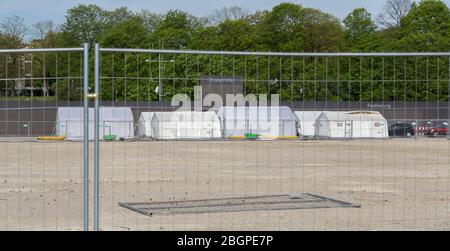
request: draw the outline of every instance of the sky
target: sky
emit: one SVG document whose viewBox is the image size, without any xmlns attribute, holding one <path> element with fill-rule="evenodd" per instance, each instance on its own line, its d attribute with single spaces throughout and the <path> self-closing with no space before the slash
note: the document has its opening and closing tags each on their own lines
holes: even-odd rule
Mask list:
<svg viewBox="0 0 450 251">
<path fill-rule="evenodd" d="M 245 8 L 251 11 L 269 9 L 278 4 L 284 2 L 289 2 L 301 4 L 306 7 L 310 7 L 317 8 L 334 15 L 342 19 L 355 8 L 362 7 L 366 8 L 375 18 L 380 12 L 385 0 L 292 0 L 288 1 L 272 0 L 0 0 L 0 20 L 13 15 L 17 15 L 23 17 L 28 25 L 43 20 L 52 20 L 58 23 L 62 23 L 64 19 L 67 9 L 82 3 L 85 4 L 95 4 L 109 10 L 119 7 L 125 6 L 134 11 L 138 11 L 142 9 L 146 9 L 156 13 L 164 13 L 172 9 L 178 9 L 187 12 L 196 16 L 206 16 L 212 13 L 216 9 L 223 7 L 238 6 Z M 450 0 L 445 0 L 446 3 L 450 5 Z"/>
</svg>

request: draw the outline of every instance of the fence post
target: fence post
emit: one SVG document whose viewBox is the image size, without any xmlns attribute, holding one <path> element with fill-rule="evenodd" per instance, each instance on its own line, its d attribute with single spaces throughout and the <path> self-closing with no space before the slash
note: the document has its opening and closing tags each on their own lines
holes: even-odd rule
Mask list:
<svg viewBox="0 0 450 251">
<path fill-rule="evenodd" d="M 89 101 L 88 97 L 89 91 L 89 45 L 86 43 L 84 43 L 84 49 L 83 47 L 84 55 L 84 89 L 84 125 L 83 148 L 83 230 L 88 232 L 89 228 Z M 67 134 L 67 122 L 66 124 L 66 136 Z"/>
<path fill-rule="evenodd" d="M 95 143 L 94 154 L 94 231 L 99 231 L 99 100 L 100 96 L 99 92 L 100 88 L 99 77 L 100 69 L 99 59 L 100 61 L 99 48 L 98 42 L 95 46 L 94 84 L 95 86 L 95 101 L 94 124 L 94 139 Z"/>
<path fill-rule="evenodd" d="M 450 56 L 449 59 L 449 64 L 448 71 L 449 69 L 448 82 L 448 86 L 447 101 L 447 105 L 448 109 L 447 114 L 447 140 L 450 140 L 450 132 L 448 131 L 450 128 Z"/>
</svg>

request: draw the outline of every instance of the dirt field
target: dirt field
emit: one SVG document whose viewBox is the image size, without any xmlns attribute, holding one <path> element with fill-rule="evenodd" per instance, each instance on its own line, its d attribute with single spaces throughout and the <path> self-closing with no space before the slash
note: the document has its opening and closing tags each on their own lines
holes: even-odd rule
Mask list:
<svg viewBox="0 0 450 251">
<path fill-rule="evenodd" d="M 233 141 L 201 142 L 129 142 L 101 143 L 101 229 L 106 230 L 450 230 L 450 141 L 443 139 L 390 139 L 392 140 L 251 142 Z M 82 142 L 0 142 L 0 230 L 80 230 L 82 225 Z M 148 202 L 174 200 L 230 197 L 254 195 L 284 194 L 293 192 L 309 192 L 359 204 L 362 208 L 341 208 L 274 211 L 257 211 L 169 216 L 144 216 L 119 206 L 118 202 Z"/>
</svg>

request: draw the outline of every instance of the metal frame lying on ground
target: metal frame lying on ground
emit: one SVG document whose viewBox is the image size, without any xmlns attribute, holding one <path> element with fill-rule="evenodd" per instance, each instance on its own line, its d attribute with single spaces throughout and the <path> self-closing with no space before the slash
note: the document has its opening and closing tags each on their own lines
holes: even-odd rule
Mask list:
<svg viewBox="0 0 450 251">
<path fill-rule="evenodd" d="M 236 212 L 245 211 L 274 210 L 311 209 L 322 208 L 350 207 L 357 208 L 361 207 L 355 204 L 322 196 L 309 193 L 300 193 L 296 194 L 252 196 L 248 197 L 223 198 L 196 200 L 174 201 L 146 203 L 119 203 L 120 206 L 145 215 L 150 216 L 159 214 L 160 215 L 191 214 L 208 213 Z"/>
</svg>

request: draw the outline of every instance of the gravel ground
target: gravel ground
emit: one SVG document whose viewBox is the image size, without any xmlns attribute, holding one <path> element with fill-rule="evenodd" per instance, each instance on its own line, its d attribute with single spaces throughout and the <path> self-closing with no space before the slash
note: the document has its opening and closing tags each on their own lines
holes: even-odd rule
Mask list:
<svg viewBox="0 0 450 251">
<path fill-rule="evenodd" d="M 101 143 L 101 229 L 106 230 L 450 230 L 450 141 L 443 139 L 424 138 L 419 139 L 362 140 L 348 141 L 238 141 L 125 142 Z M 82 142 L 25 142 L 15 141 L 0 142 L 0 230 L 81 230 L 82 220 Z M 243 196 L 300 193 L 307 192 L 327 196 L 361 205 L 361 208 L 304 209 L 272 211 L 268 210 L 167 216 L 145 216 L 119 206 L 118 202 L 154 202 L 191 199 L 205 199 Z M 91 164 L 91 181 L 93 172 Z"/>
</svg>

